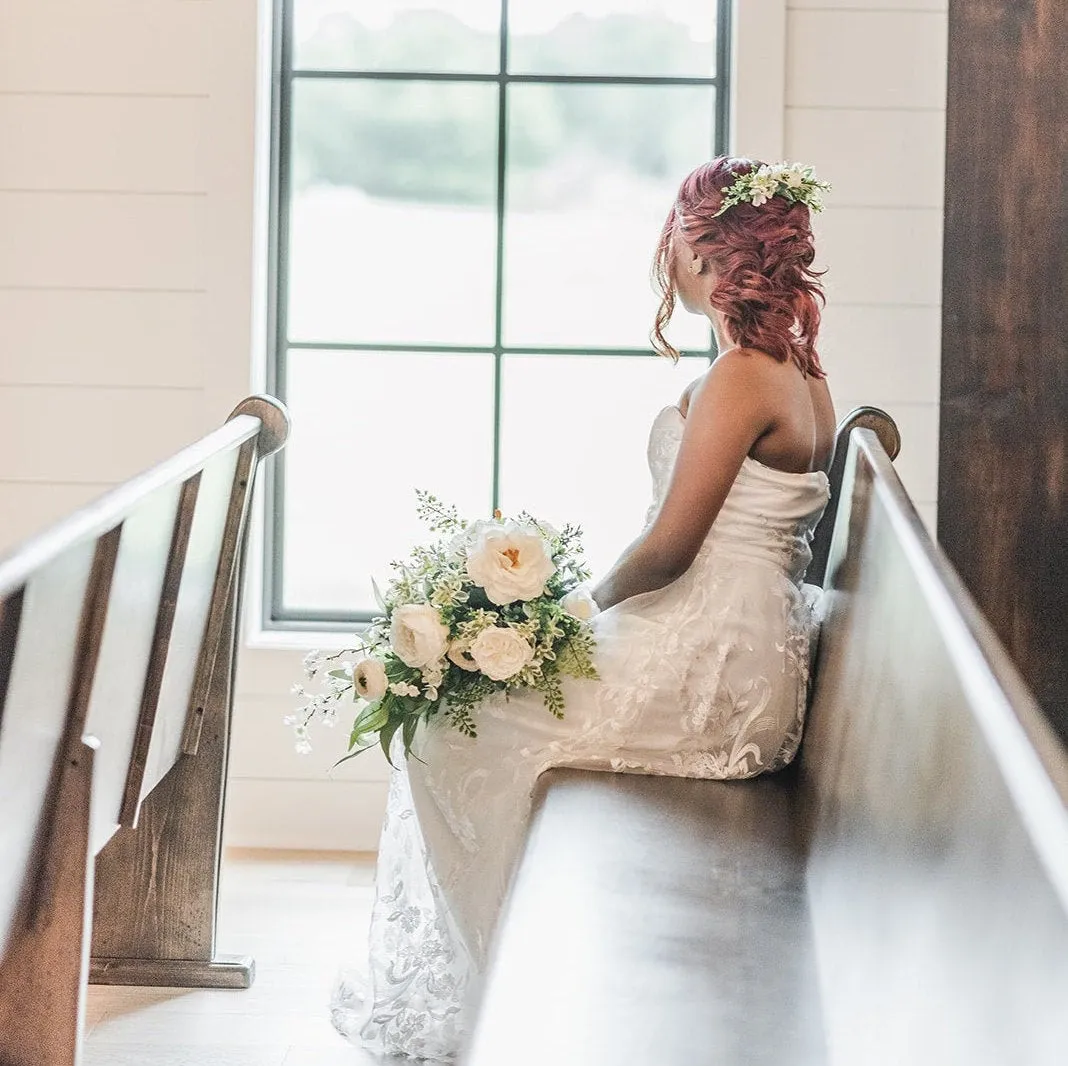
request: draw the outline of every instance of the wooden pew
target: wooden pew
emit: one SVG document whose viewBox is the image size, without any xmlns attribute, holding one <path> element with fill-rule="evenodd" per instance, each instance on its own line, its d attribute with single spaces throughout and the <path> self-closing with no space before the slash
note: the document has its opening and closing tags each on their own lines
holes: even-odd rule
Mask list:
<svg viewBox="0 0 1068 1066">
<path fill-rule="evenodd" d="M 946 557 L 926 532 L 885 455 L 863 431 L 850 454 L 842 490 L 850 510 L 838 520 L 828 566 L 829 617 L 821 642 L 811 715 L 799 765 L 798 818 L 805 844 L 808 898 L 821 963 L 825 1033 L 837 1061 L 1049 1066 L 1066 1062 L 1068 1028 L 1068 754 Z"/>
<path fill-rule="evenodd" d="M 806 582 L 823 587 L 842 493 L 851 436 L 855 429 L 868 429 L 875 433 L 890 461 L 897 460 L 901 447 L 900 431 L 891 416 L 879 408 L 867 405 L 855 408 L 846 415 L 837 426 L 835 452 L 829 473 L 831 496 L 815 531 L 811 546 L 812 558 L 805 577 Z"/>
<path fill-rule="evenodd" d="M 539 781 L 535 817 L 495 943 L 476 1028 L 463 1061 L 469 1066 L 609 1065 L 823 1066 L 1064 1064 L 1068 1030 L 1068 756 L 913 508 L 874 432 L 860 428 L 846 451 L 839 507 L 826 567 L 826 610 L 806 734 L 798 760 L 784 772 L 749 781 L 715 782 L 554 770 Z"/>
<path fill-rule="evenodd" d="M 240 404 L 222 428 L 30 541 L 0 563 L 0 1066 L 69 1066 L 78 1060 L 86 975 L 104 982 L 247 987 L 255 972 L 252 959 L 219 957 L 215 950 L 215 924 L 225 772 L 243 557 L 254 478 L 259 460 L 282 447 L 289 429 L 285 409 L 272 397 L 251 397 Z"/>
</svg>

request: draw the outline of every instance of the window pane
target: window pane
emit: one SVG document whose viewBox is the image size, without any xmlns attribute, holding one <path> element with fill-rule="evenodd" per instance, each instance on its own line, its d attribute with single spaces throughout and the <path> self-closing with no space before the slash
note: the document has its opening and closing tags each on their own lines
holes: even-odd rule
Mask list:
<svg viewBox="0 0 1068 1066">
<path fill-rule="evenodd" d="M 495 315 L 497 92 L 496 85 L 386 82 L 297 81 L 294 88 L 288 332 L 290 340 L 374 343 L 485 345 L 493 344 Z"/>
<path fill-rule="evenodd" d="M 368 70 L 498 72 L 499 65 L 500 0 L 294 0 L 294 66 L 298 69 L 364 69 Z"/>
<path fill-rule="evenodd" d="M 504 358 L 502 387 L 501 508 L 510 515 L 524 509 L 555 524 L 569 522 L 582 525 L 587 556 L 596 576 L 602 576 L 641 529 L 651 498 L 651 483 L 645 452 L 652 420 L 663 406 L 677 402 L 686 384 L 708 368 L 708 359 L 685 357 L 678 366 L 654 357 L 613 357 L 513 356 Z"/>
<path fill-rule="evenodd" d="M 416 518 L 414 488 L 425 488 L 470 516 L 488 516 L 492 503 L 493 410 L 493 358 L 486 355 L 293 351 L 288 354 L 285 400 L 292 414 L 293 430 L 285 451 L 285 501 L 283 602 L 288 609 L 376 612 L 370 581 L 372 573 L 381 585 L 390 578 L 389 561 L 406 556 L 408 549 L 430 535 Z"/>
<path fill-rule="evenodd" d="M 509 0 L 509 67 L 511 72 L 536 73 L 644 75 L 703 77 L 715 75 L 717 4 L 711 0 Z"/>
<path fill-rule="evenodd" d="M 507 346 L 556 346 L 645 347 L 658 302 L 649 283 L 649 267 L 662 226 L 686 172 L 712 156 L 714 91 L 706 87 L 511 85 L 508 96 L 508 169 L 504 285 L 504 335 Z M 688 315 L 674 335 L 675 342 L 691 348 L 708 348 L 710 331 L 706 320 Z"/>
</svg>

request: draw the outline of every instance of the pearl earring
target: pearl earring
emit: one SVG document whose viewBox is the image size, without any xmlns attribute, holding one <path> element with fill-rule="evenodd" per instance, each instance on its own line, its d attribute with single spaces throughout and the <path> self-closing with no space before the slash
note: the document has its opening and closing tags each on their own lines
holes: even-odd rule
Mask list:
<svg viewBox="0 0 1068 1066">
<path fill-rule="evenodd" d="M 695 276 L 700 275 L 703 269 L 703 261 L 701 257 L 695 255 L 689 266 L 689 272 Z"/>
</svg>

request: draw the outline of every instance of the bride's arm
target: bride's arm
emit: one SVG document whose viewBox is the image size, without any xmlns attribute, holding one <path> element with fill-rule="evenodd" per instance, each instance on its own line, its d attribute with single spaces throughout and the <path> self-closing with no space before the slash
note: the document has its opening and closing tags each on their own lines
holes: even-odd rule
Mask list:
<svg viewBox="0 0 1068 1066">
<path fill-rule="evenodd" d="M 773 417 L 765 388 L 761 388 L 759 362 L 740 353 L 719 358 L 692 394 L 686 419 L 685 430 L 664 502 L 654 522 L 626 549 L 612 569 L 592 592 L 601 610 L 641 593 L 655 591 L 673 582 L 689 568 L 715 520 L 743 462 L 755 441 L 770 428 Z"/>
</svg>

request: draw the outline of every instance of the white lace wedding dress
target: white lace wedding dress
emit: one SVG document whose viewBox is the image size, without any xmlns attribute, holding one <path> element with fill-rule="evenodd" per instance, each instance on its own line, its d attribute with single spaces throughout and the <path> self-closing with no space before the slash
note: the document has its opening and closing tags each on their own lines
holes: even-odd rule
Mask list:
<svg viewBox="0 0 1068 1066">
<path fill-rule="evenodd" d="M 811 534 L 830 496 L 824 473 L 786 474 L 747 458 L 699 554 L 685 575 L 663 589 L 624 601 L 594 618 L 600 681 L 568 681 L 564 720 L 556 720 L 545 710 L 537 694 L 482 705 L 476 741 L 433 723 L 421 735 L 415 760 L 393 774 L 380 848 L 367 973 L 345 973 L 336 992 L 332 1013 L 335 1026 L 352 1041 L 380 1053 L 438 1060 L 452 1059 L 466 1030 L 489 942 L 519 852 L 537 777 L 549 767 L 564 766 L 705 778 L 743 778 L 783 767 L 793 758 L 801 738 L 813 641 L 817 625 L 817 589 L 800 583 L 809 561 Z M 654 490 L 651 518 L 665 493 L 685 422 L 677 407 L 659 413 L 650 433 L 649 458 Z"/>
</svg>

